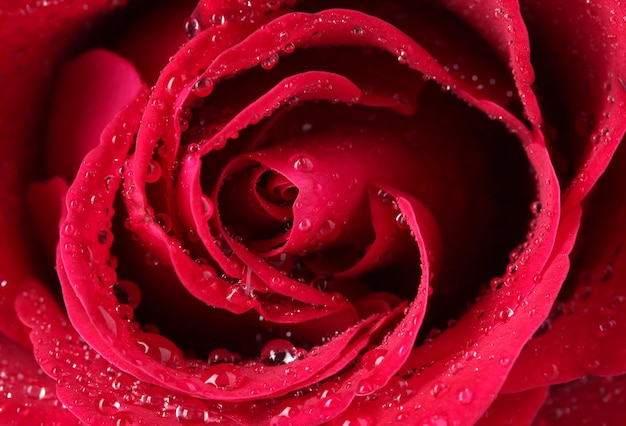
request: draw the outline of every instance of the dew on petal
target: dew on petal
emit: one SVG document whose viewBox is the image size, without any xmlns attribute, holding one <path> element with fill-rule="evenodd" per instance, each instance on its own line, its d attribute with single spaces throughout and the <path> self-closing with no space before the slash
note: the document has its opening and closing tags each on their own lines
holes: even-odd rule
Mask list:
<svg viewBox="0 0 626 426">
<path fill-rule="evenodd" d="M 204 383 L 212 385 L 219 389 L 224 389 L 235 388 L 239 386 L 243 378 L 242 374 L 239 369 L 239 368 L 229 364 L 217 364 L 208 368 L 206 372 L 202 375 L 201 379 Z"/>
<path fill-rule="evenodd" d="M 275 339 L 266 344 L 261 351 L 260 358 L 264 364 L 273 366 L 291 363 L 297 359 L 297 348 L 289 341 L 282 339 Z"/>
<path fill-rule="evenodd" d="M 293 166 L 294 170 L 302 172 L 312 172 L 314 168 L 314 163 L 312 159 L 308 156 L 304 154 L 300 154 L 293 157 L 291 161 Z"/>
</svg>

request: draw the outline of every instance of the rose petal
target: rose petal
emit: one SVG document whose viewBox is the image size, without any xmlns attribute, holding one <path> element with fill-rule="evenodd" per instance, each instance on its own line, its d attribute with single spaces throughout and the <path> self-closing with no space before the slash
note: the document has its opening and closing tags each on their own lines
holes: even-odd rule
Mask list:
<svg viewBox="0 0 626 426">
<path fill-rule="evenodd" d="M 69 181 L 73 179 L 80 163 L 87 153 L 99 143 L 102 131 L 123 106 L 129 103 L 141 88 L 141 79 L 133 65 L 115 54 L 102 49 L 88 51 L 73 61 L 69 62 L 62 68 L 56 88 L 50 120 L 48 138 L 47 168 L 50 174 L 62 176 Z"/>
<path fill-rule="evenodd" d="M 26 195 L 30 216 L 34 219 L 36 231 L 39 240 L 43 246 L 44 251 L 47 256 L 47 260 L 53 264 L 56 252 L 56 247 L 59 237 L 59 225 L 64 212 L 65 205 L 64 204 L 68 186 L 67 182 L 58 176 L 42 183 L 34 183 L 29 187 Z"/>
<path fill-rule="evenodd" d="M 616 191 L 616 185 L 623 181 L 623 172 L 626 161 L 626 150 L 622 148 L 617 151 L 611 166 L 599 181 L 595 192 L 582 208 L 585 213 L 580 237 L 575 249 L 576 265 L 553 312 L 553 316 L 547 320 L 543 333 L 533 338 L 523 352 L 511 373 L 504 390 L 510 392 L 547 384 L 561 383 L 582 377 L 588 374 L 612 375 L 626 373 L 626 354 L 623 342 L 626 320 L 622 304 L 626 296 L 625 276 L 626 272 L 626 258 L 621 249 L 626 233 L 623 209 L 626 204 L 626 198 L 622 191 Z"/>
<path fill-rule="evenodd" d="M 21 224 L 24 216 L 23 195 L 25 177 L 34 172 L 39 165 L 35 158 L 39 151 L 31 147 L 37 147 L 42 139 L 41 126 L 32 124 L 44 122 L 46 101 L 42 102 L 49 94 L 50 84 L 56 68 L 68 50 L 85 32 L 85 23 L 90 22 L 105 12 L 113 10 L 108 0 L 92 0 L 89 8 L 84 8 L 82 3 L 55 3 L 44 7 L 37 3 L 12 2 L 3 6 L 0 30 L 0 37 L 3 41 L 3 47 L 0 51 L 0 79 L 11 84 L 5 84 L 0 110 L 0 156 L 3 160 L 3 166 L 0 172 L 0 191 L 2 198 L 0 209 L 0 232 L 2 236 L 0 247 L 0 262 L 2 273 L 0 277 L 0 330 L 26 347 L 30 346 L 25 330 L 15 315 L 12 304 L 17 290 L 17 283 L 28 273 L 26 262 L 30 257 L 23 236 Z"/>
<path fill-rule="evenodd" d="M 68 410 L 63 407 L 56 395 L 56 387 L 54 381 L 44 374 L 35 360 L 31 351 L 12 341 L 0 332 L 0 359 L 2 359 L 2 367 L 0 371 L 0 385 L 2 389 L 2 398 L 0 416 L 0 421 L 4 424 L 34 424 L 55 423 L 67 425 L 77 425 L 81 424 Z"/>
<path fill-rule="evenodd" d="M 440 0 L 441 3 L 461 17 L 466 22 L 473 26 L 499 53 L 502 57 L 508 59 L 508 63 L 515 80 L 519 93 L 520 98 L 524 106 L 526 118 L 537 128 L 541 126 L 541 115 L 536 96 L 531 87 L 534 80 L 534 73 L 530 55 L 530 43 L 525 23 L 520 12 L 518 2 L 510 0 L 471 1 L 468 5 L 467 1 L 450 0 Z"/>
<path fill-rule="evenodd" d="M 604 171 L 624 134 L 626 126 L 624 103 L 626 98 L 623 82 L 626 77 L 623 52 L 626 45 L 622 6 L 616 1 L 586 2 L 552 1 L 547 3 L 530 0 L 523 2 L 523 12 L 529 31 L 537 77 L 537 91 L 540 95 L 547 133 L 558 132 L 547 140 L 554 153 L 554 159 L 561 184 L 565 190 L 564 211 L 578 205 L 589 192 Z"/>
<path fill-rule="evenodd" d="M 519 425 L 519 426 L 531 424 L 537 413 L 542 407 L 548 393 L 549 387 L 539 387 L 522 392 L 511 394 L 499 394 L 496 399 L 483 415 L 477 424 L 479 426 L 501 424 L 505 424 L 514 426 Z"/>
<path fill-rule="evenodd" d="M 562 385 L 550 387 L 550 392 L 545 404 L 539 412 L 534 423 L 540 426 L 549 425 L 596 424 L 619 425 L 623 420 L 623 408 L 626 403 L 625 396 L 626 375 L 610 377 L 588 377 Z"/>
</svg>

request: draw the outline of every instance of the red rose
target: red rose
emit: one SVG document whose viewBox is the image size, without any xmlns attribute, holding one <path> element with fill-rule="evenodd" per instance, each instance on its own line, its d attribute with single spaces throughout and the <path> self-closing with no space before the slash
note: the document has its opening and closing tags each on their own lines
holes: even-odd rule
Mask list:
<svg viewBox="0 0 626 426">
<path fill-rule="evenodd" d="M 404 424 L 435 425 L 618 422 L 624 401 L 626 264 L 624 257 L 626 197 L 621 189 L 626 152 L 618 147 L 626 127 L 624 48 L 626 9 L 615 2 L 551 1 L 416 2 L 234 1 L 189 2 L 78 2 L 66 1 L 9 2 L 0 12 L 1 152 L 0 354 L 0 420 L 10 424 L 200 424 L 345 425 Z"/>
</svg>

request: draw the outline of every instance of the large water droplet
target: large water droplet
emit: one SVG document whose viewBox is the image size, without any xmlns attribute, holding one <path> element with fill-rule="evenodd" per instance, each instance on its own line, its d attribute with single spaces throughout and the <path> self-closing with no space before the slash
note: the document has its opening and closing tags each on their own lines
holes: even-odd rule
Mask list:
<svg viewBox="0 0 626 426">
<path fill-rule="evenodd" d="M 173 367 L 180 367 L 184 358 L 182 352 L 175 344 L 165 337 L 157 334 L 149 333 L 137 333 L 134 337 L 135 344 L 147 355 L 159 362 L 165 365 Z"/>
<path fill-rule="evenodd" d="M 266 344 L 261 351 L 260 357 L 264 364 L 273 366 L 290 363 L 297 359 L 297 348 L 290 342 L 283 339 L 275 339 Z"/>
<path fill-rule="evenodd" d="M 96 402 L 97 409 L 102 413 L 107 415 L 111 415 L 117 412 L 120 407 L 120 403 L 115 395 L 108 393 L 102 394 Z"/>
<path fill-rule="evenodd" d="M 189 400 L 184 403 L 184 405 L 180 405 L 176 407 L 175 414 L 177 421 L 182 424 L 189 424 L 191 425 L 196 424 L 207 423 L 209 420 L 209 413 L 204 406 L 202 402 L 194 400 Z"/>
<path fill-rule="evenodd" d="M 208 368 L 208 370 L 202 375 L 201 379 L 204 383 L 212 385 L 219 389 L 237 388 L 240 385 L 243 377 L 241 372 L 238 367 L 236 367 L 230 364 L 217 364 Z"/>
<path fill-rule="evenodd" d="M 200 97 L 205 97 L 209 95 L 213 91 L 214 85 L 214 81 L 209 77 L 199 79 L 194 85 L 193 88 L 195 94 Z"/>
<path fill-rule="evenodd" d="M 185 35 L 186 33 L 188 39 L 190 39 L 194 37 L 199 33 L 201 28 L 200 25 L 199 21 L 195 18 L 192 17 L 187 19 L 184 23 L 184 27 Z"/>
</svg>

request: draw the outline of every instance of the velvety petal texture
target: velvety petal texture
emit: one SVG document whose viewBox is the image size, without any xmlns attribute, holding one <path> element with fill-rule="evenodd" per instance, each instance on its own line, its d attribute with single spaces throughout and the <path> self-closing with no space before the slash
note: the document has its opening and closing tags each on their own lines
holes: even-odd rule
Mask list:
<svg viewBox="0 0 626 426">
<path fill-rule="evenodd" d="M 0 420 L 59 424 L 418 425 L 569 424 L 577 416 L 618 424 L 623 377 L 626 372 L 624 258 L 626 198 L 620 189 L 626 167 L 626 150 L 620 145 L 626 128 L 625 83 L 626 9 L 616 1 L 450 0 L 381 2 L 349 0 L 65 2 L 10 2 L 0 10 L 0 34 L 9 47 L 0 53 L 0 82 L 9 98 L 0 101 L 0 354 L 5 361 L 0 374 Z"/>
</svg>

